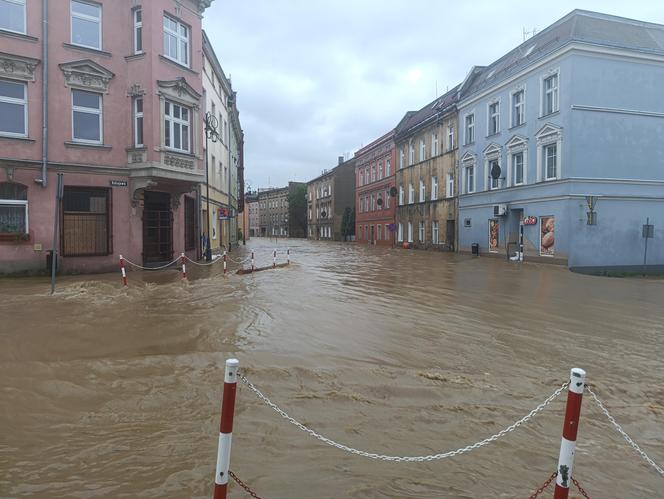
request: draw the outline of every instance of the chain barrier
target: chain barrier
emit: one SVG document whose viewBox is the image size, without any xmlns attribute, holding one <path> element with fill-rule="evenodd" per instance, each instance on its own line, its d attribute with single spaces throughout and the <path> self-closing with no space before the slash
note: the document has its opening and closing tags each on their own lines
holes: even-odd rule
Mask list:
<svg viewBox="0 0 664 499">
<path fill-rule="evenodd" d="M 229 256 L 227 256 L 228 260 L 237 264 L 243 264 L 247 262 L 251 259 L 251 254 L 244 259 L 236 260 L 232 258 Z"/>
<path fill-rule="evenodd" d="M 579 491 L 583 496 L 584 498 L 589 499 L 590 499 L 590 496 L 588 494 L 574 477 L 571 478 L 571 479 L 573 483 Z"/>
<path fill-rule="evenodd" d="M 162 270 L 176 263 L 180 260 L 180 257 L 177 257 L 176 259 L 169 263 L 162 266 L 156 267 L 145 267 L 132 262 L 126 258 L 123 257 L 123 260 L 127 263 L 142 270 L 154 271 L 158 270 Z"/>
<path fill-rule="evenodd" d="M 551 475 L 533 494 L 529 496 L 529 499 L 535 499 L 547 489 L 547 488 L 557 476 L 557 471 L 554 471 Z"/>
<path fill-rule="evenodd" d="M 221 261 L 223 261 L 223 258 L 219 257 L 215 258 L 210 262 L 200 263 L 202 262 L 197 262 L 191 259 L 187 256 L 185 254 L 185 259 L 192 263 L 193 264 L 199 266 L 210 266 L 215 264 Z"/>
<path fill-rule="evenodd" d="M 427 462 L 452 457 L 472 451 L 493 442 L 514 430 L 540 412 L 551 402 L 568 386 L 569 382 L 566 382 L 534 409 L 525 416 L 506 428 L 491 436 L 475 443 L 458 449 L 431 455 L 419 456 L 392 456 L 363 451 L 341 444 L 318 433 L 301 423 L 289 415 L 272 402 L 243 375 L 238 372 L 238 378 L 264 403 L 289 422 L 308 434 L 326 444 L 349 453 L 372 459 L 395 462 Z"/>
<path fill-rule="evenodd" d="M 630 446 L 648 463 L 662 476 L 664 476 L 664 469 L 652 460 L 633 440 L 616 421 L 606 408 L 592 389 L 588 385 L 587 389 L 596 403 L 612 425 L 623 437 Z"/>
<path fill-rule="evenodd" d="M 263 499 L 259 496 L 234 473 L 233 471 L 229 470 L 229 474 L 238 485 L 242 488 L 252 497 L 256 499 Z"/>
</svg>

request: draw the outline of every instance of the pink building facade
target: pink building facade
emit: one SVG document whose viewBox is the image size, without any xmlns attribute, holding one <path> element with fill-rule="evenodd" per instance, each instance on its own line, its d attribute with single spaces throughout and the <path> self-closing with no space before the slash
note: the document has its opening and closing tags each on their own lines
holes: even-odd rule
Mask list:
<svg viewBox="0 0 664 499">
<path fill-rule="evenodd" d="M 55 217 L 59 218 L 58 247 L 60 269 L 66 272 L 95 272 L 117 269 L 119 254 L 144 266 L 172 260 L 184 252 L 193 258 L 200 252 L 199 207 L 199 183 L 204 181 L 204 160 L 202 120 L 202 14 L 213 0 L 153 0 L 141 3 L 135 0 L 53 0 L 47 13 L 42 12 L 42 0 L 15 0 L 0 3 L 0 41 L 0 274 L 46 271 L 47 252 L 52 248 Z M 63 173 L 64 187 L 61 202 L 56 201 L 57 173 Z M 44 15 L 47 19 L 48 33 L 42 30 Z"/>
</svg>

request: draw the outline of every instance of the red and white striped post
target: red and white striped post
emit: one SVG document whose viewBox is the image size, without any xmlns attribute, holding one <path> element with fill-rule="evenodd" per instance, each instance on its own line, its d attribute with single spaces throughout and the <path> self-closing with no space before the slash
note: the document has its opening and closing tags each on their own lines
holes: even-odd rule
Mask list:
<svg viewBox="0 0 664 499">
<path fill-rule="evenodd" d="M 226 362 L 223 395 L 222 400 L 220 430 L 218 445 L 218 449 L 215 478 L 214 499 L 226 499 L 227 495 L 233 421 L 237 384 L 237 371 L 239 363 L 238 359 L 227 359 Z"/>
<path fill-rule="evenodd" d="M 119 255 L 119 259 L 122 277 L 123 285 L 125 286 L 129 285 L 127 283 L 127 279 L 125 267 L 124 260 L 122 255 Z"/>
<path fill-rule="evenodd" d="M 277 267 L 276 266 L 276 257 L 277 253 L 276 248 L 273 252 L 273 268 Z"/>
<path fill-rule="evenodd" d="M 558 464 L 554 499 L 567 499 L 572 478 L 573 472 L 574 457 L 580 414 L 583 391 L 585 387 L 586 373 L 583 369 L 577 368 L 572 368 L 570 375 L 570 380 L 568 388 L 568 396 L 566 406 L 565 417 Z"/>
<path fill-rule="evenodd" d="M 255 267 L 255 261 L 254 252 L 252 249 L 251 254 L 251 268 L 252 272 L 254 271 Z"/>
<path fill-rule="evenodd" d="M 183 253 L 181 253 L 181 257 L 182 275 L 182 279 L 185 280 L 187 279 L 186 269 L 185 260 L 185 254 Z"/>
<path fill-rule="evenodd" d="M 291 264 L 290 263 L 290 250 L 288 247 L 287 252 L 287 265 Z"/>
<path fill-rule="evenodd" d="M 226 274 L 227 272 L 227 255 L 226 251 L 224 251 L 223 256 L 223 273 Z"/>
</svg>

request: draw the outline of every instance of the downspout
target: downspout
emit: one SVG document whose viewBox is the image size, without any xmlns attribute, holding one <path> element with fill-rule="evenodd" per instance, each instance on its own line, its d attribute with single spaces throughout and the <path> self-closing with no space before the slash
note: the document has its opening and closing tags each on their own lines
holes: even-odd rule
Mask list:
<svg viewBox="0 0 664 499">
<path fill-rule="evenodd" d="M 42 70 L 43 74 L 42 89 L 42 168 L 41 179 L 38 180 L 41 184 L 43 188 L 46 188 L 48 183 L 47 171 L 48 161 L 48 30 L 48 0 L 42 0 Z"/>
</svg>

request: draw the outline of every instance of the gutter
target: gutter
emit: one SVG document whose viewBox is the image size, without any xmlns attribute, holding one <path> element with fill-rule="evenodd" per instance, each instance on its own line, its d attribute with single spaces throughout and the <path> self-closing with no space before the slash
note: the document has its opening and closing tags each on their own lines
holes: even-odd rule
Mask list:
<svg viewBox="0 0 664 499">
<path fill-rule="evenodd" d="M 41 178 L 34 181 L 40 183 L 44 189 L 48 184 L 47 168 L 48 164 L 48 0 L 42 0 L 42 70 L 43 74 L 42 89 L 42 167 Z"/>
</svg>

